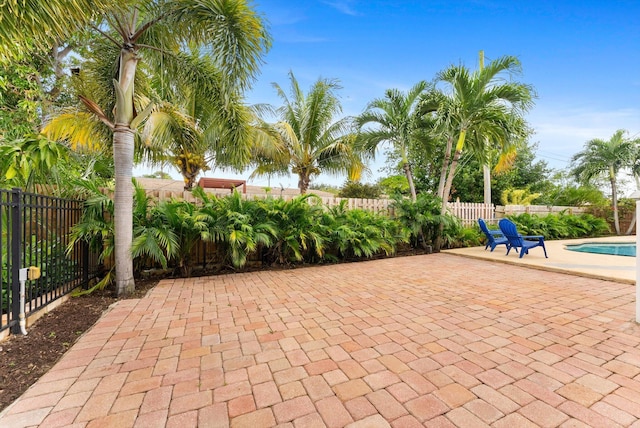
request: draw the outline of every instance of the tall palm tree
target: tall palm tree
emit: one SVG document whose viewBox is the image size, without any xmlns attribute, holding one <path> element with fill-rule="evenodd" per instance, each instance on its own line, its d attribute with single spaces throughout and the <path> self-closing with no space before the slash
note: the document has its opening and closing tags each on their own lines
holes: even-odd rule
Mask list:
<svg viewBox="0 0 640 428">
<path fill-rule="evenodd" d="M 625 138 L 626 131 L 621 129 L 616 131 L 609 140 L 595 139 L 586 142 L 583 150 L 574 155 L 572 159 L 572 173 L 578 181 L 588 184 L 599 178 L 604 178 L 608 180 L 610 185 L 614 223 L 616 234 L 620 235 L 617 189 L 617 176 L 621 169 L 632 168 L 638 148 L 638 141 Z"/>
<path fill-rule="evenodd" d="M 196 90 L 204 92 L 210 100 L 219 100 L 216 113 L 220 124 L 227 124 L 226 134 L 241 141 L 245 140 L 247 132 L 243 110 L 237 110 L 238 103 L 232 102 L 234 90 L 247 88 L 258 71 L 262 56 L 269 44 L 264 22 L 245 0 L 170 0 L 162 2 L 151 0 L 138 0 L 124 3 L 97 13 L 96 18 L 90 25 L 91 30 L 98 34 L 118 52 L 113 65 L 111 91 L 113 108 L 105 110 L 101 104 L 90 98 L 91 94 L 81 96 L 82 102 L 112 133 L 115 174 L 115 234 L 118 244 L 115 249 L 116 289 L 118 294 L 131 293 L 135 287 L 131 249 L 132 235 L 132 206 L 133 190 L 131 182 L 134 156 L 134 143 L 137 128 L 152 111 L 153 104 L 136 103 L 136 92 L 134 88 L 139 64 L 144 64 L 154 70 L 159 70 L 179 88 L 187 83 Z M 52 0 L 46 4 L 49 13 L 60 15 L 60 20 L 69 21 L 65 14 L 72 1 Z M 196 56 L 184 53 L 188 46 L 209 46 L 208 55 Z M 29 32 L 21 36 L 38 35 L 42 41 L 42 34 L 55 28 L 38 29 L 32 25 L 24 25 Z M 9 12 L 13 20 L 29 21 L 40 15 L 15 17 Z M 6 43 L 9 39 L 4 32 L 0 32 L 0 42 Z M 59 36 L 64 37 L 66 32 L 61 31 Z M 17 29 L 13 36 L 18 38 Z"/>
<path fill-rule="evenodd" d="M 420 117 L 416 114 L 420 98 L 428 87 L 427 81 L 420 81 L 411 88 L 406 94 L 396 89 L 390 89 L 385 92 L 384 98 L 378 98 L 370 102 L 365 110 L 356 120 L 356 124 L 360 128 L 359 143 L 364 151 L 373 157 L 377 149 L 381 143 L 390 143 L 400 159 L 402 168 L 407 178 L 413 202 L 417 198 L 411 167 L 408 158 L 408 153 L 410 145 L 415 142 L 422 141 L 429 138 L 420 125 Z M 373 128 L 366 128 L 367 125 L 378 125 Z"/>
<path fill-rule="evenodd" d="M 286 174 L 290 171 L 299 176 L 298 185 L 301 194 L 305 194 L 309 187 L 312 176 L 325 172 L 337 174 L 346 172 L 350 180 L 358 180 L 363 170 L 364 166 L 354 146 L 354 136 L 351 132 L 351 118 L 334 119 L 342 110 L 336 91 L 341 88 L 336 80 L 319 79 L 312 86 L 308 94 L 304 93 L 293 73 L 289 72 L 291 87 L 290 97 L 276 82 L 273 85 L 284 104 L 277 109 L 271 106 L 257 106 L 257 111 L 263 113 L 272 113 L 280 119 L 277 123 L 270 125 L 263 122 L 257 126 L 265 134 L 269 134 L 272 138 L 264 138 L 262 144 L 257 145 L 255 154 L 258 165 L 251 176 L 279 174 Z"/>
<path fill-rule="evenodd" d="M 460 156 L 467 147 L 482 160 L 483 165 L 490 151 L 486 149 L 486 144 L 494 144 L 503 149 L 511 143 L 522 122 L 520 118 L 532 106 L 533 90 L 529 85 L 516 82 L 502 80 L 502 74 L 520 72 L 520 62 L 513 56 L 505 56 L 490 62 L 485 68 L 471 72 L 463 65 L 451 66 L 438 74 L 437 80 L 446 85 L 435 112 L 443 128 L 448 129 L 447 145 L 439 189 L 439 195 L 445 202 L 449 199 L 453 180 Z M 443 213 L 446 207 L 443 203 Z"/>
</svg>

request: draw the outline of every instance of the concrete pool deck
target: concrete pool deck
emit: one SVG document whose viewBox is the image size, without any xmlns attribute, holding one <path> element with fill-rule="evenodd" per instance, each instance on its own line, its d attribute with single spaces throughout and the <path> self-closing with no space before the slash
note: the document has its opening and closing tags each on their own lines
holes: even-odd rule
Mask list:
<svg viewBox="0 0 640 428">
<path fill-rule="evenodd" d="M 592 238 L 565 240 L 556 240 L 544 241 L 549 258 L 545 259 L 544 254 L 541 248 L 535 248 L 530 250 L 529 254 L 520 259 L 518 254 L 512 251 L 506 256 L 505 246 L 499 246 L 492 252 L 484 250 L 484 246 L 450 250 L 446 250 L 446 253 L 479 259 L 512 264 L 550 271 L 568 273 L 581 276 L 615 281 L 630 284 L 635 284 L 636 266 L 636 258 L 632 257 L 596 254 L 572 251 L 566 249 L 567 245 L 591 242 L 610 242 L 614 243 L 635 242 L 635 235 L 629 236 L 616 236 L 600 238 Z"/>
</svg>

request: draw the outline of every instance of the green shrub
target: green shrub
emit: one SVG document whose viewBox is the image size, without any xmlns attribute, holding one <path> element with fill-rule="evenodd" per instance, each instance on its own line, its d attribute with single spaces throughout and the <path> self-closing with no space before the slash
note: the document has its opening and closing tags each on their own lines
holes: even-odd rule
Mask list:
<svg viewBox="0 0 640 428">
<path fill-rule="evenodd" d="M 352 198 L 375 199 L 379 198 L 382 192 L 382 190 L 380 186 L 376 184 L 370 184 L 351 181 L 347 181 L 340 190 L 337 197 L 348 198 Z"/>
<path fill-rule="evenodd" d="M 432 194 L 424 193 L 419 195 L 416 202 L 396 196 L 392 205 L 396 217 L 401 224 L 409 230 L 410 234 L 410 243 L 415 248 L 426 245 L 434 245 L 434 244 L 440 232 L 441 225 L 443 229 L 443 235 L 449 233 L 450 228 L 456 228 L 460 225 L 458 219 L 449 214 L 441 215 L 441 200 Z"/>
<path fill-rule="evenodd" d="M 328 210 L 323 217 L 323 223 L 326 227 L 327 234 L 325 258 L 333 260 L 342 258 L 361 257 L 369 257 L 382 252 L 388 255 L 394 254 L 399 242 L 408 242 L 409 233 L 399 222 L 386 216 L 369 211 L 359 209 L 347 210 L 345 200 L 340 205 Z"/>
<path fill-rule="evenodd" d="M 563 212 L 558 214 L 549 214 L 543 217 L 526 213 L 508 216 L 517 226 L 520 233 L 524 235 L 541 235 L 548 239 L 568 239 L 585 237 L 602 236 L 611 232 L 606 220 L 589 214 L 571 215 Z"/>
</svg>

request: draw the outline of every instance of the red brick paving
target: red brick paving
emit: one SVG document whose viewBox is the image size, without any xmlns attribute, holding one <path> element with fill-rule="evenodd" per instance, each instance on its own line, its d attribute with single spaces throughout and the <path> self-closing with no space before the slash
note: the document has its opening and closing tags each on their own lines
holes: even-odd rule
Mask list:
<svg viewBox="0 0 640 428">
<path fill-rule="evenodd" d="M 439 254 L 301 269 L 162 281 L 145 299 L 120 301 L 66 354 L 60 362 L 0 416 L 0 427 L 60 426 L 121 427 L 352 427 L 553 427 L 562 426 L 627 427 L 640 425 L 640 327 L 634 323 L 634 286 Z"/>
</svg>

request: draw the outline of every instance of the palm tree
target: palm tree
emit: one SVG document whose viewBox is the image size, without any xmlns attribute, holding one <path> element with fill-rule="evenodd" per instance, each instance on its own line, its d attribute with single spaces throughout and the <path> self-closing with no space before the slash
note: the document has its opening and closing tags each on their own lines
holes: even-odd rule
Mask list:
<svg viewBox="0 0 640 428">
<path fill-rule="evenodd" d="M 603 178 L 608 179 L 611 189 L 612 207 L 616 234 L 620 236 L 617 190 L 617 176 L 620 170 L 632 166 L 638 149 L 638 141 L 625 138 L 626 131 L 621 129 L 616 131 L 609 140 L 595 139 L 586 142 L 583 150 L 574 155 L 572 159 L 572 173 L 579 182 L 587 184 L 592 183 L 594 179 Z"/>
<path fill-rule="evenodd" d="M 276 109 L 267 105 L 257 106 L 256 110 L 261 113 L 272 113 L 280 119 L 277 123 L 270 125 L 263 122 L 256 126 L 264 132 L 271 135 L 270 139 L 264 138 L 262 143 L 256 147 L 256 161 L 258 165 L 252 176 L 279 174 L 284 175 L 290 171 L 299 176 L 298 187 L 301 194 L 305 194 L 309 187 L 312 176 L 325 172 L 336 174 L 346 172 L 350 180 L 358 180 L 364 167 L 354 147 L 354 136 L 351 132 L 351 121 L 348 117 L 334 121 L 335 116 L 342 112 L 336 92 L 340 87 L 335 80 L 319 79 L 312 86 L 309 93 L 305 95 L 292 72 L 289 72 L 291 87 L 290 98 L 277 83 L 272 83 L 284 104 Z"/>
<path fill-rule="evenodd" d="M 76 31 L 86 28 L 96 16 L 114 8 L 122 1 L 119 0 L 57 0 L 42 2 L 14 1 L 4 3 L 0 11 L 0 60 L 12 60 L 33 49 L 48 51 L 60 41 L 70 36 Z"/>
<path fill-rule="evenodd" d="M 420 120 L 416 113 L 419 100 L 428 86 L 427 82 L 421 80 L 405 94 L 396 89 L 390 89 L 385 92 L 384 98 L 375 99 L 369 103 L 364 113 L 356 118 L 356 124 L 361 130 L 358 138 L 364 151 L 373 157 L 380 144 L 384 142 L 390 143 L 400 159 L 402 168 L 407 178 L 412 198 L 415 202 L 417 197 L 411 168 L 408 158 L 409 147 L 413 142 L 424 141 L 429 138 L 420 125 Z M 362 129 L 370 124 L 378 127 Z"/>
<path fill-rule="evenodd" d="M 438 191 L 439 195 L 444 200 L 442 211 L 446 210 L 446 202 L 450 196 L 452 183 L 461 154 L 468 146 L 485 164 L 489 151 L 486 144 L 495 144 L 504 151 L 513 140 L 513 136 L 521 131 L 522 122 L 521 117 L 532 105 L 533 91 L 530 86 L 520 83 L 500 80 L 502 73 L 514 73 L 520 71 L 520 62 L 513 56 L 505 56 L 490 62 L 485 68 L 471 72 L 463 65 L 451 66 L 438 74 L 437 80 L 446 84 L 446 92 L 442 92 L 442 96 L 431 98 L 439 103 L 429 110 L 435 112 L 441 127 L 447 130 L 447 146 L 445 152 L 445 159 Z"/>
<path fill-rule="evenodd" d="M 118 295 L 132 292 L 135 287 L 131 249 L 132 235 L 132 207 L 133 189 L 131 184 L 136 130 L 153 109 L 153 103 L 143 105 L 134 88 L 140 62 L 154 70 L 158 70 L 181 89 L 188 85 L 204 94 L 203 98 L 218 100 L 216 112 L 220 124 L 226 124 L 225 134 L 230 139 L 245 140 L 247 136 L 246 117 L 238 106 L 236 92 L 246 88 L 256 74 L 269 41 L 262 18 L 253 11 L 246 0 L 172 0 L 161 2 L 150 0 L 139 0 L 124 3 L 97 13 L 98 20 L 89 25 L 91 30 L 99 35 L 118 52 L 112 67 L 111 103 L 112 108 L 104 109 L 102 104 L 90 98 L 94 94 L 86 94 L 80 98 L 87 109 L 99 119 L 112 134 L 115 175 L 115 232 L 118 242 L 115 249 L 116 287 Z M 16 16 L 16 11 L 3 9 L 0 21 L 7 15 L 11 22 L 17 22 L 15 31 L 0 31 L 0 43 L 5 44 L 18 37 L 38 36 L 36 40 L 45 40 L 46 31 L 60 31 L 54 36 L 63 37 L 69 34 L 56 26 L 37 27 L 27 23 L 41 15 L 38 11 L 28 9 L 34 14 Z M 79 21 L 73 21 L 73 17 L 81 12 L 73 5 L 82 2 L 54 0 L 46 3 L 46 11 L 62 22 L 74 22 L 74 28 L 87 21 L 86 16 L 78 16 Z M 210 46 L 208 55 L 196 56 L 185 52 L 188 46 Z M 19 21 L 25 21 L 25 32 L 18 34 Z M 65 14 L 70 11 L 75 12 L 69 17 Z"/>
</svg>

